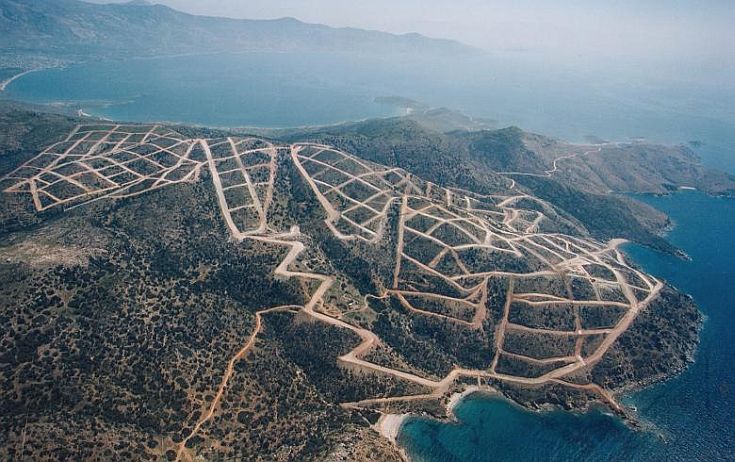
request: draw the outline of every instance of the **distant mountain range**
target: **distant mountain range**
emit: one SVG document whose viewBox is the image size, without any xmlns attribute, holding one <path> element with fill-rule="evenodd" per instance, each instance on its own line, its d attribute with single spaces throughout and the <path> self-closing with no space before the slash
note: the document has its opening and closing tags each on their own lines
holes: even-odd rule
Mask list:
<svg viewBox="0 0 735 462">
<path fill-rule="evenodd" d="M 244 51 L 294 52 L 343 52 L 373 54 L 404 53 L 441 54 L 474 53 L 475 49 L 454 41 L 428 38 L 418 34 L 395 35 L 383 32 L 309 24 L 290 18 L 270 20 L 244 20 L 190 15 L 162 5 L 154 5 L 138 1 L 122 4 L 93 4 L 75 0 L 0 0 L 0 54 L 40 54 L 62 59 L 81 59 L 102 54 L 108 57 L 146 56 L 168 54 Z"/>
</svg>

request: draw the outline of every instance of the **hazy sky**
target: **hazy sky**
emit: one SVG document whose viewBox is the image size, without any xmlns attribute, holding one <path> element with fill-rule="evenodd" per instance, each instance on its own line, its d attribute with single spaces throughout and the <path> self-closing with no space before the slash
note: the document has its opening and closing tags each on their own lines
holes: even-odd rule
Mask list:
<svg viewBox="0 0 735 462">
<path fill-rule="evenodd" d="M 735 59 L 735 0 L 375 0 L 365 1 L 343 0 L 156 0 L 162 3 L 191 13 L 244 18 L 272 18 L 292 16 L 305 21 L 338 26 L 350 26 L 383 30 L 396 33 L 417 32 L 430 36 L 452 38 L 489 50 L 519 49 L 570 54 L 604 53 L 613 56 L 643 56 L 659 55 L 663 58 L 697 56 L 728 56 Z"/>
</svg>

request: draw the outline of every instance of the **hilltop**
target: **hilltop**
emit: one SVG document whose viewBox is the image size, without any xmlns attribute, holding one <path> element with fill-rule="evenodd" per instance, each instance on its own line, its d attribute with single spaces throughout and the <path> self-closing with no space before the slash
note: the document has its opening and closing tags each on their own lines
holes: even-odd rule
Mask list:
<svg viewBox="0 0 735 462">
<path fill-rule="evenodd" d="M 412 120 L 377 120 L 272 138 L 183 126 L 104 123 L 10 107 L 1 112 L 0 155 L 0 315 L 6 327 L 0 359 L 2 458 L 182 460 L 235 458 L 285 460 L 401 460 L 393 444 L 374 431 L 393 414 L 411 412 L 445 416 L 448 396 L 469 386 L 495 390 L 525 407 L 556 406 L 578 410 L 598 401 L 623 417 L 629 413 L 617 400 L 618 392 L 673 376 L 692 360 L 702 316 L 690 298 L 626 261 L 615 230 L 589 226 L 591 208 L 578 210 L 592 194 L 574 190 L 575 207 L 539 197 L 532 188 L 491 169 L 489 156 L 502 157 L 514 144 L 485 146 L 483 157 L 463 148 L 462 137 L 430 132 Z"/>
<path fill-rule="evenodd" d="M 680 187 L 695 186 L 710 194 L 732 195 L 735 190 L 735 179 L 726 173 L 707 169 L 690 149 L 680 146 L 612 143 L 589 145 L 570 144 L 551 138 L 526 132 L 516 127 L 493 129 L 482 127 L 457 130 L 457 112 L 430 111 L 422 114 L 396 118 L 380 119 L 311 129 L 264 132 L 288 141 L 300 139 L 334 145 L 376 162 L 404 168 L 439 184 L 478 191 L 492 191 L 500 185 L 515 185 L 553 204 L 559 212 L 599 239 L 625 238 L 671 254 L 680 253 L 661 235 L 672 225 L 666 216 L 641 202 L 630 199 L 627 193 L 650 194 L 670 193 Z M 597 164 L 603 174 L 595 174 Z"/>
</svg>

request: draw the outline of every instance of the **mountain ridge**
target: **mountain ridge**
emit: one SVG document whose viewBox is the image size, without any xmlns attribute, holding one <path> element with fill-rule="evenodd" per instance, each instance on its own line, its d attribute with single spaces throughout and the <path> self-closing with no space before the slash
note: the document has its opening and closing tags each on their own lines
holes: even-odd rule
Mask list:
<svg viewBox="0 0 735 462">
<path fill-rule="evenodd" d="M 476 53 L 475 49 L 451 40 L 430 38 L 417 34 L 398 35 L 354 28 L 336 28 L 324 25 L 306 23 L 293 18 L 283 18 L 268 20 L 238 19 L 192 15 L 162 5 L 126 4 L 92 4 L 77 0 L 0 0 L 0 33 L 4 38 L 0 51 L 5 55 L 38 53 L 73 61 L 104 54 L 106 58 L 119 58 L 168 54 L 247 51 L 302 52 L 342 52 L 376 54 L 401 54 L 420 53 L 437 56 L 461 53 Z"/>
</svg>

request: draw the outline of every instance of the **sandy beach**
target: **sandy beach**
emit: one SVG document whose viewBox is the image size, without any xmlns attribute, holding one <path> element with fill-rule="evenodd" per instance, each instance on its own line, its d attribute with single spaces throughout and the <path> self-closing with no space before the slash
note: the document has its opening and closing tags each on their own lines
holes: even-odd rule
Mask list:
<svg viewBox="0 0 735 462">
<path fill-rule="evenodd" d="M 376 430 L 383 436 L 390 441 L 395 444 L 399 431 L 405 420 L 410 414 L 386 414 L 381 416 L 376 425 Z"/>
<path fill-rule="evenodd" d="M 404 461 L 409 462 L 410 460 L 407 453 L 404 448 L 400 447 L 397 443 L 396 439 L 403 424 L 410 414 L 383 414 L 374 427 L 382 436 L 390 441 L 396 448 Z"/>
<path fill-rule="evenodd" d="M 375 428 L 380 434 L 393 443 L 396 443 L 397 437 L 404 422 L 412 414 L 383 414 L 375 425 Z M 447 415 L 454 420 L 454 410 L 460 404 L 462 400 L 471 395 L 478 392 L 489 393 L 496 393 L 492 388 L 477 386 L 468 386 L 464 391 L 452 394 L 447 402 L 446 407 Z"/>
<path fill-rule="evenodd" d="M 446 406 L 447 413 L 450 418 L 455 419 L 454 409 L 460 404 L 463 399 L 472 394 L 481 391 L 489 391 L 488 389 L 477 386 L 468 386 L 464 391 L 452 394 L 449 399 Z"/>
<path fill-rule="evenodd" d="M 36 71 L 41 70 L 40 68 L 38 69 L 32 69 L 22 72 L 11 77 L 1 82 L 0 83 L 0 92 L 5 91 L 8 86 L 9 85 L 14 81 L 32 72 Z"/>
</svg>

